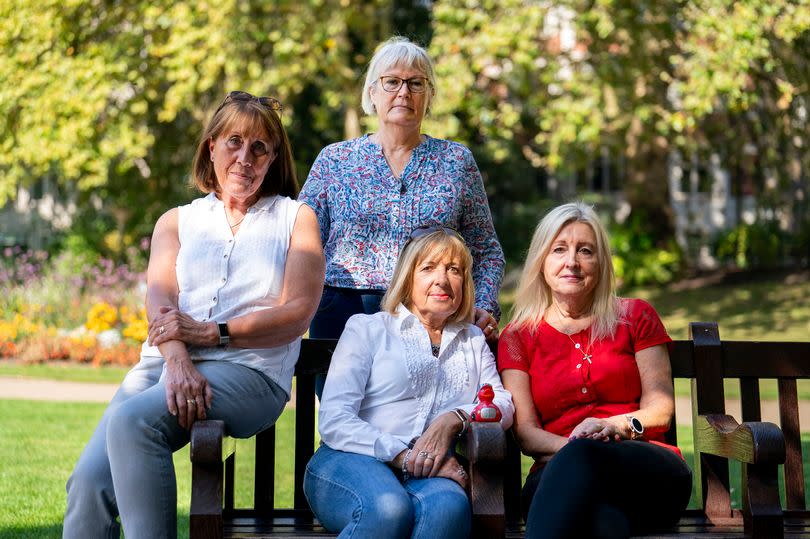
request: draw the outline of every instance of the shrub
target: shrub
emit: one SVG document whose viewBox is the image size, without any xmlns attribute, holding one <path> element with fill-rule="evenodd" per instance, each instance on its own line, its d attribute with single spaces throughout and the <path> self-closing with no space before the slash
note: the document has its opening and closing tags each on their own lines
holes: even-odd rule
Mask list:
<svg viewBox="0 0 810 539">
<path fill-rule="evenodd" d="M 788 256 L 791 240 L 775 221 L 764 221 L 751 224 L 741 224 L 728 231 L 719 234 L 713 242 L 715 255 L 722 263 L 733 265 L 741 269 L 773 269 L 783 265 Z"/>
<path fill-rule="evenodd" d="M 616 278 L 620 287 L 640 286 L 650 284 L 665 284 L 670 282 L 680 275 L 683 257 L 681 250 L 673 239 L 666 241 L 663 247 L 656 244 L 655 239 L 648 233 L 643 217 L 634 213 L 628 220 L 621 224 L 614 223 L 609 226 L 611 247 Z"/>
</svg>

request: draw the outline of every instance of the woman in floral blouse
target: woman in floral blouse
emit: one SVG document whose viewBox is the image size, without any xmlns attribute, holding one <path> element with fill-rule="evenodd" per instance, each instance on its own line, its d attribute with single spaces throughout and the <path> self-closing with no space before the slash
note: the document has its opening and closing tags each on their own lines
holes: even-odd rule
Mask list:
<svg viewBox="0 0 810 539">
<path fill-rule="evenodd" d="M 430 109 L 436 86 L 432 61 L 424 49 L 405 39 L 396 37 L 383 43 L 370 62 L 363 90 L 362 103 L 365 112 L 379 117 L 379 131 L 356 139 L 333 144 L 323 149 L 313 165 L 299 198 L 314 209 L 319 221 L 327 263 L 324 294 L 310 331 L 310 337 L 338 338 L 351 314 L 378 312 L 381 298 L 388 287 L 399 252 L 412 230 L 424 225 L 442 225 L 458 230 L 473 255 L 472 275 L 475 285 L 475 322 L 490 340 L 497 336 L 497 320 L 500 314 L 497 298 L 504 267 L 503 253 L 495 232 L 481 175 L 470 151 L 461 144 L 433 138 L 421 133 L 422 118 Z"/>
</svg>

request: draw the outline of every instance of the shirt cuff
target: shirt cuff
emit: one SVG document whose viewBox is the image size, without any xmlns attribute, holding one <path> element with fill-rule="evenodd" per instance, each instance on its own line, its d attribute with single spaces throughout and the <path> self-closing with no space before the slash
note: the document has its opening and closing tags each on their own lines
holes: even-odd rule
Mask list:
<svg viewBox="0 0 810 539">
<path fill-rule="evenodd" d="M 374 443 L 374 455 L 376 459 L 385 462 L 391 462 L 400 453 L 407 448 L 407 444 L 406 444 L 397 438 L 387 433 L 383 433 Z"/>
</svg>

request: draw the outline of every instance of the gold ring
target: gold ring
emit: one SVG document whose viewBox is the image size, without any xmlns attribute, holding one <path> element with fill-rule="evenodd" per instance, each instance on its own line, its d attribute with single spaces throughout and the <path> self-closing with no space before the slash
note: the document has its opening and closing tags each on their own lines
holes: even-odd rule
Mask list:
<svg viewBox="0 0 810 539">
<path fill-rule="evenodd" d="M 196 400 L 192 399 L 187 399 L 187 404 L 191 406 L 192 405 L 196 405 Z"/>
<path fill-rule="evenodd" d="M 418 456 L 427 457 L 428 455 L 429 454 L 425 451 L 419 451 L 417 455 Z"/>
<path fill-rule="evenodd" d="M 491 331 L 492 331 L 496 328 L 491 324 L 489 324 L 485 327 L 487 328 Z"/>
<path fill-rule="evenodd" d="M 162 334 L 165 332 L 165 326 L 161 325 L 159 329 L 159 333 Z"/>
</svg>

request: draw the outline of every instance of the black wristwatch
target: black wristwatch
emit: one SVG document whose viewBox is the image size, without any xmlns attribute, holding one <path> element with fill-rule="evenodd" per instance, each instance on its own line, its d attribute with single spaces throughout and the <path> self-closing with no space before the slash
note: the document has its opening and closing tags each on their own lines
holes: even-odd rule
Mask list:
<svg viewBox="0 0 810 539">
<path fill-rule="evenodd" d="M 219 332 L 219 340 L 218 347 L 225 347 L 229 345 L 230 341 L 230 337 L 227 325 L 227 321 L 226 323 L 219 323 L 217 324 Z"/>
<path fill-rule="evenodd" d="M 644 428 L 642 423 L 637 417 L 630 415 L 626 415 L 629 424 L 630 434 L 630 439 L 633 440 L 638 439 L 642 437 L 644 432 Z"/>
</svg>

